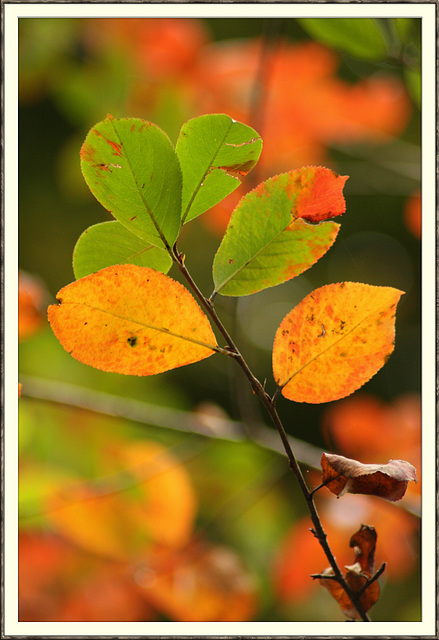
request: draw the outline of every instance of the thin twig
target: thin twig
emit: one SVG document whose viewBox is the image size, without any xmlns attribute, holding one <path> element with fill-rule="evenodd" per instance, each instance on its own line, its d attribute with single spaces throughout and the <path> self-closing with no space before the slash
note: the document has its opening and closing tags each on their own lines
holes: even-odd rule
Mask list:
<svg viewBox="0 0 439 640">
<path fill-rule="evenodd" d="M 185 279 L 225 340 L 234 358 L 245 374 L 254 392 L 259 398 L 266 409 L 272 421 L 278 432 L 287 456 L 290 468 L 296 477 L 303 495 L 306 501 L 316 535 L 321 546 L 337 579 L 355 607 L 361 619 L 368 622 L 370 620 L 361 603 L 344 578 L 334 556 L 327 540 L 327 535 L 324 530 L 310 491 L 306 483 L 279 416 L 271 398 L 266 392 L 262 384 L 252 373 L 245 360 L 218 316 L 212 302 L 204 296 L 192 278 L 184 263 L 183 258 L 175 244 L 173 252 L 173 259 Z"/>
<path fill-rule="evenodd" d="M 121 418 L 147 426 L 198 435 L 203 437 L 233 442 L 250 440 L 262 448 L 278 453 L 284 454 L 284 450 L 275 431 L 262 423 L 253 424 L 251 439 L 246 435 L 241 422 L 224 417 L 212 417 L 196 411 L 187 411 L 161 406 L 84 387 L 54 380 L 20 374 L 20 381 L 22 385 L 21 397 L 34 399 L 77 408 L 109 416 Z M 289 439 L 301 462 L 311 468 L 319 469 L 320 451 L 317 447 L 289 435 Z"/>
<path fill-rule="evenodd" d="M 384 571 L 386 567 L 386 563 L 384 561 L 381 566 L 375 573 L 372 577 L 367 580 L 358 592 L 357 596 L 359 599 L 362 595 L 369 587 L 373 582 L 377 580 Z"/>
<path fill-rule="evenodd" d="M 313 580 L 317 579 L 332 580 L 338 582 L 340 582 L 339 581 L 338 577 L 333 574 L 325 574 L 319 573 L 321 574 L 310 574 L 310 576 Z"/>
</svg>

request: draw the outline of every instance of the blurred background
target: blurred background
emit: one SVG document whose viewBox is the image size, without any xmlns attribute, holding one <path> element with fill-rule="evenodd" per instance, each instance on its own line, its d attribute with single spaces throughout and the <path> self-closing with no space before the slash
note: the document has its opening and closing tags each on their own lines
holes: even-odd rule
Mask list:
<svg viewBox="0 0 439 640">
<path fill-rule="evenodd" d="M 346 280 L 396 287 L 406 292 L 398 306 L 395 350 L 386 366 L 353 397 L 324 405 L 303 405 L 280 399 L 278 408 L 310 486 L 318 486 L 320 452 L 329 450 L 370 464 L 405 458 L 420 470 L 420 258 L 421 254 L 420 149 L 420 19 L 97 19 L 21 18 L 19 26 L 19 238 L 20 500 L 20 621 L 337 621 L 345 618 L 328 593 L 308 577 L 329 564 L 310 532 L 306 507 L 268 421 L 233 363 L 219 356 L 151 378 L 132 378 L 98 371 L 74 361 L 60 346 L 47 324 L 46 311 L 59 289 L 73 280 L 72 251 L 79 236 L 88 226 L 112 218 L 90 194 L 79 169 L 79 149 L 90 128 L 108 115 L 145 118 L 159 125 L 175 143 L 183 122 L 202 113 L 225 113 L 255 128 L 265 141 L 261 161 L 227 200 L 184 227 L 179 246 L 196 281 L 207 296 L 212 292 L 211 264 L 234 205 L 245 192 L 272 175 L 309 165 L 324 165 L 349 178 L 344 189 L 347 207 L 336 243 L 314 267 L 288 283 L 241 299 L 216 298 L 217 310 L 255 374 L 272 394 L 271 349 L 275 332 L 285 314 L 315 287 Z M 420 621 L 420 482 L 397 505 L 359 495 L 336 498 L 323 488 L 316 498 L 325 530 L 341 567 L 355 562 L 348 539 L 363 523 L 374 526 L 378 534 L 376 567 L 386 560 L 381 597 L 370 613 L 374 621 Z"/>
</svg>

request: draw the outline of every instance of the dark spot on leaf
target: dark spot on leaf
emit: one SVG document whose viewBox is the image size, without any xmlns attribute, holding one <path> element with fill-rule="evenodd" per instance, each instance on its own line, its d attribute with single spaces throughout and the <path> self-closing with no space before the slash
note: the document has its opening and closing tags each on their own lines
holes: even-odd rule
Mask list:
<svg viewBox="0 0 439 640">
<path fill-rule="evenodd" d="M 88 322 L 84 322 L 84 326 L 88 324 Z"/>
<path fill-rule="evenodd" d="M 234 262 L 234 260 L 233 259 L 229 259 L 228 263 L 231 264 L 235 263 Z"/>
<path fill-rule="evenodd" d="M 137 342 L 137 337 L 135 336 L 131 336 L 127 339 L 127 343 L 132 347 L 136 346 Z"/>
<path fill-rule="evenodd" d="M 340 288 L 344 288 L 346 285 L 347 284 L 343 282 L 341 283 L 340 284 Z"/>
<path fill-rule="evenodd" d="M 138 216 L 133 216 L 130 220 L 130 222 L 136 219 L 137 217 Z"/>
</svg>

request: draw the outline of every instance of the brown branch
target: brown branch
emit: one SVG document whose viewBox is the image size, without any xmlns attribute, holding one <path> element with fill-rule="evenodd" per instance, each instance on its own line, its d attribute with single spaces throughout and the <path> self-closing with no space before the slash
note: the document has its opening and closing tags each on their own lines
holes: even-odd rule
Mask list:
<svg viewBox="0 0 439 640">
<path fill-rule="evenodd" d="M 369 622 L 370 620 L 361 603 L 346 581 L 338 565 L 327 540 L 327 535 L 323 527 L 314 502 L 312 492 L 309 490 L 276 409 L 275 404 L 278 394 L 275 394 L 272 399 L 266 392 L 259 380 L 254 376 L 240 352 L 215 311 L 212 299 L 205 298 L 193 279 L 186 267 L 182 256 L 175 245 L 173 252 L 173 259 L 185 279 L 225 340 L 230 351 L 229 355 L 234 358 L 245 374 L 254 392 L 260 399 L 278 432 L 288 459 L 289 466 L 296 478 L 307 505 L 310 516 L 313 524 L 314 532 L 327 558 L 336 578 L 352 602 L 362 620 Z"/>
<path fill-rule="evenodd" d="M 375 573 L 372 577 L 367 580 L 358 592 L 357 596 L 359 599 L 366 590 L 373 582 L 377 580 L 384 571 L 386 567 L 386 563 L 384 561 L 381 566 Z"/>
</svg>

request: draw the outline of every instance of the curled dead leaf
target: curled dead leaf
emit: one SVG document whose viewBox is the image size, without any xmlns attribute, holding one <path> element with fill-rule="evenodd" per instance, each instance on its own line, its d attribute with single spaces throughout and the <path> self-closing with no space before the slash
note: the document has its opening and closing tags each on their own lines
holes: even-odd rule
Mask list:
<svg viewBox="0 0 439 640">
<path fill-rule="evenodd" d="M 364 464 L 340 455 L 323 453 L 321 458 L 322 480 L 331 492 L 339 497 L 347 493 L 374 495 L 393 501 L 400 500 L 404 495 L 409 481 L 418 482 L 415 468 L 405 460 L 391 460 L 386 464 Z"/>
<path fill-rule="evenodd" d="M 378 600 L 380 593 L 380 589 L 376 579 L 365 589 L 364 588 L 368 581 L 372 578 L 374 570 L 374 559 L 377 536 L 374 527 L 363 525 L 351 538 L 349 545 L 355 549 L 356 562 L 350 566 L 346 566 L 346 571 L 344 578 L 354 594 L 358 594 L 360 604 L 366 613 Z M 339 582 L 333 579 L 334 574 L 332 568 L 327 568 L 320 575 L 319 583 L 326 588 L 337 602 L 345 615 L 353 620 L 361 618 L 357 609 Z"/>
</svg>

